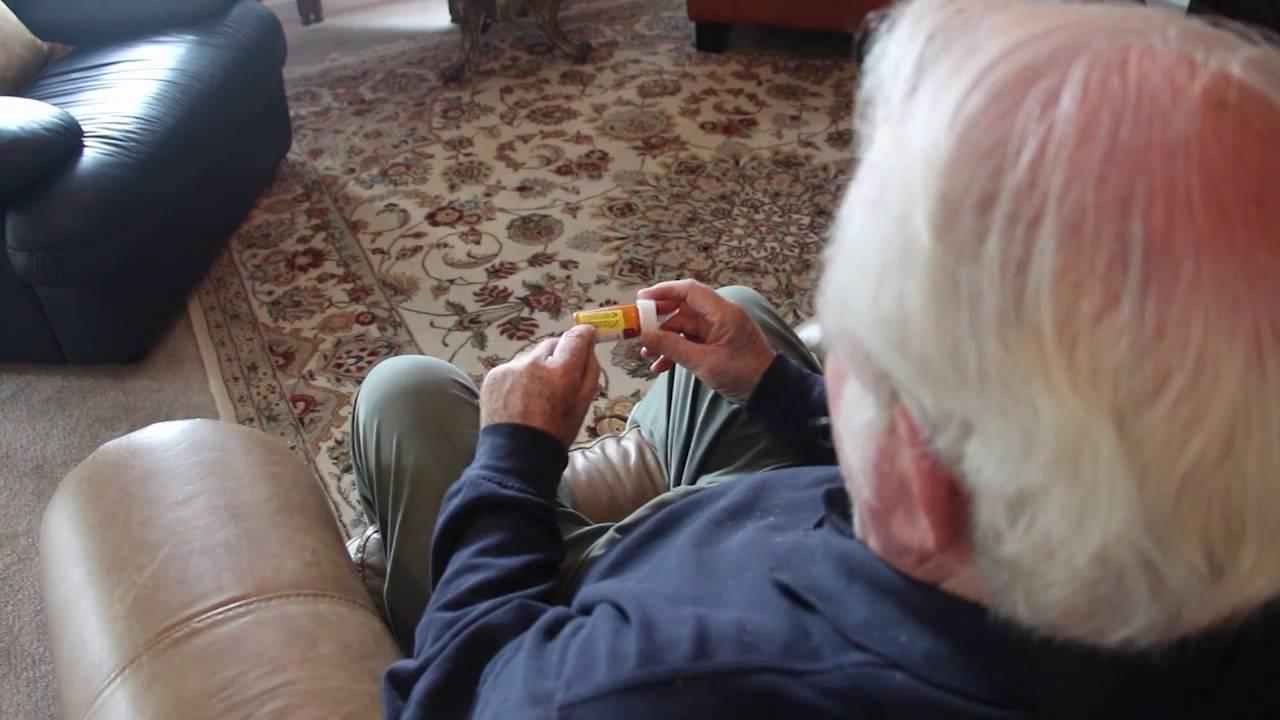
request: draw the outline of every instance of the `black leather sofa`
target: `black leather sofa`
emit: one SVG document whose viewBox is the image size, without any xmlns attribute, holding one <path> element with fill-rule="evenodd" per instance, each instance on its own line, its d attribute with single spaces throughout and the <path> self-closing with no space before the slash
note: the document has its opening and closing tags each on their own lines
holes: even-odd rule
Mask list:
<svg viewBox="0 0 1280 720">
<path fill-rule="evenodd" d="M 124 363 L 141 357 L 183 307 L 186 296 L 244 217 L 290 147 L 291 133 L 281 74 L 286 51 L 282 28 L 272 13 L 255 0 L 5 0 L 11 9 L 41 39 L 75 46 L 70 54 L 52 63 L 16 98 L 0 98 L 0 362 Z"/>
</svg>

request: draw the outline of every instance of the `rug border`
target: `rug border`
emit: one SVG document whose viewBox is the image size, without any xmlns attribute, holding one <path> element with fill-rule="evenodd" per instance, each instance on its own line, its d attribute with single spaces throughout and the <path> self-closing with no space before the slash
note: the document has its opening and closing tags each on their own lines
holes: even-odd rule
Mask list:
<svg viewBox="0 0 1280 720">
<path fill-rule="evenodd" d="M 209 391 L 213 397 L 219 420 L 236 423 L 237 417 L 227 386 L 223 377 L 203 306 L 201 304 L 197 293 L 192 293 L 187 300 L 187 309 L 198 348 L 201 362 L 204 370 Z"/>
</svg>

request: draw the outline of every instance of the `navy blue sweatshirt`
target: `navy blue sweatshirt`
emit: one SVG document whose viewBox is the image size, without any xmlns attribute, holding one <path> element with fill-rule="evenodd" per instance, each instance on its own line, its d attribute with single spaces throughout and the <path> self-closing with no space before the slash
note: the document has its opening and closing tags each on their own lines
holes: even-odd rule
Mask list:
<svg viewBox="0 0 1280 720">
<path fill-rule="evenodd" d="M 1280 717 L 1280 683 L 1269 682 L 1280 666 L 1280 625 L 1273 610 L 1151 656 L 1125 655 L 1043 640 L 993 618 L 984 609 L 898 573 L 852 536 L 848 499 L 822 433 L 825 404 L 821 378 L 778 356 L 747 408 L 783 432 L 796 431 L 795 441 L 821 465 L 748 475 L 693 494 L 651 516 L 592 564 L 568 606 L 553 601 L 563 548 L 555 517 L 555 489 L 568 458 L 552 436 L 517 424 L 482 429 L 474 461 L 444 500 L 432 551 L 434 594 L 417 630 L 414 655 L 391 666 L 383 682 L 387 718 L 598 718 L 602 719 L 749 718 L 1251 718 Z"/>
</svg>

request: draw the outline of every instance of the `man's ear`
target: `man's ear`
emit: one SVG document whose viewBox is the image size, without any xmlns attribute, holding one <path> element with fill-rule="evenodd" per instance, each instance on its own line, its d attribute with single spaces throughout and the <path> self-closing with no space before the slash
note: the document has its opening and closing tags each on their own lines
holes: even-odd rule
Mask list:
<svg viewBox="0 0 1280 720">
<path fill-rule="evenodd" d="M 918 426 L 905 407 L 899 403 L 894 407 L 892 423 L 902 451 L 898 460 L 910 493 L 914 498 L 920 517 L 920 524 L 927 536 L 919 539 L 929 544 L 927 548 L 919 548 L 932 553 L 937 560 L 949 565 L 967 564 L 972 556 L 972 541 L 969 517 L 969 496 L 954 474 L 943 466 L 922 438 Z"/>
</svg>

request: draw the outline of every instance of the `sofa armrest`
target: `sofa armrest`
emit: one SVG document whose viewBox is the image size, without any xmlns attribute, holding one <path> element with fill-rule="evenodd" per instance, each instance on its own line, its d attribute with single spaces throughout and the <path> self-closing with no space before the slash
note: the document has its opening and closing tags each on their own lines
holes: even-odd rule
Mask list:
<svg viewBox="0 0 1280 720">
<path fill-rule="evenodd" d="M 82 129 L 74 117 L 65 111 L 40 101 L 17 97 L 0 96 L 0 169 L 0 205 L 36 184 L 69 156 L 82 147 Z"/>
<path fill-rule="evenodd" d="M 5 0 L 7 4 L 33 34 L 45 41 L 88 46 L 101 44 L 167 28 L 196 23 L 221 13 L 242 0 Z"/>
<path fill-rule="evenodd" d="M 104 445 L 63 481 L 45 513 L 41 534 L 41 575 L 64 718 L 208 720 L 239 717 L 306 718 L 370 718 L 379 715 L 379 675 L 399 654 L 346 554 L 327 501 L 309 469 L 278 440 L 249 429 L 213 421 L 194 420 L 155 425 Z"/>
</svg>

